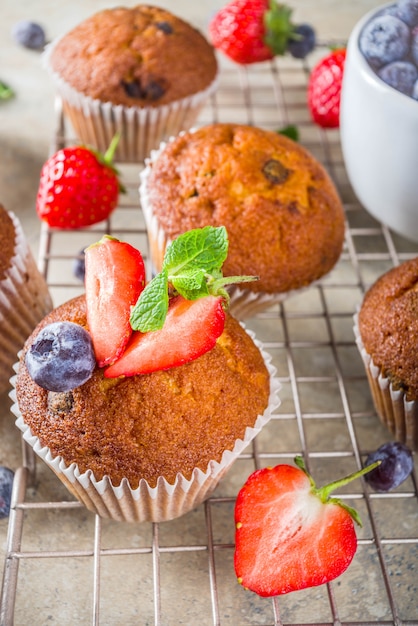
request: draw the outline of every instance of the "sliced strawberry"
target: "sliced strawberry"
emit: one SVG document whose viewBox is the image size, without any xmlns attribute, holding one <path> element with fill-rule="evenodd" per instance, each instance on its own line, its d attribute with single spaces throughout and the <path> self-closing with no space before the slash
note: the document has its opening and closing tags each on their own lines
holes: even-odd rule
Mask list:
<svg viewBox="0 0 418 626">
<path fill-rule="evenodd" d="M 223 332 L 225 320 L 225 314 L 222 304 L 222 298 L 209 295 L 196 300 L 189 301 L 178 295 L 170 301 L 168 312 L 164 325 L 162 329 L 145 333 L 134 332 L 130 342 L 122 356 L 104 372 L 105 377 L 129 376 L 149 373 L 160 370 L 164 370 L 181 365 L 197 358 L 214 347 L 217 339 Z"/>
<path fill-rule="evenodd" d="M 357 547 L 357 541 L 353 520 L 361 524 L 358 514 L 336 498 L 329 498 L 329 492 L 367 472 L 367 468 L 317 490 L 312 479 L 304 469 L 302 460 L 298 458 L 299 467 L 284 464 L 258 470 L 251 475 L 238 494 L 235 511 L 236 533 L 236 546 L 234 560 L 236 575 L 243 586 L 264 597 L 284 594 L 293 591 L 326 583 L 343 573 L 352 561 Z"/>
<path fill-rule="evenodd" d="M 131 336 L 130 315 L 131 308 L 136 302 L 145 285 L 145 267 L 141 253 L 129 244 L 106 236 L 97 243 L 87 248 L 85 252 L 85 281 L 87 312 L 87 320 L 94 347 L 96 357 L 99 367 L 111 364 L 120 357 Z"/>
</svg>

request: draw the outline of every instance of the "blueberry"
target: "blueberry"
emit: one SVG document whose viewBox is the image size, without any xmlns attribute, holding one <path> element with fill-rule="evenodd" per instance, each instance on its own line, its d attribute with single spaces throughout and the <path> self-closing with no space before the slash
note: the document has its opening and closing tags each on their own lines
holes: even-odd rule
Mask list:
<svg viewBox="0 0 418 626">
<path fill-rule="evenodd" d="M 411 52 L 412 59 L 417 66 L 418 66 L 418 26 L 412 30 Z"/>
<path fill-rule="evenodd" d="M 301 24 L 296 26 L 295 31 L 294 30 L 296 37 L 289 40 L 287 48 L 290 53 L 294 58 L 303 59 L 313 50 L 316 44 L 316 34 L 312 26 L 308 24 Z"/>
<path fill-rule="evenodd" d="M 397 487 L 408 478 L 412 471 L 413 467 L 413 458 L 411 450 L 405 445 L 399 442 L 388 442 L 379 447 L 376 451 L 368 455 L 365 462 L 365 467 L 381 459 L 381 464 L 375 469 L 365 475 L 365 480 L 375 491 L 384 492 L 389 491 Z"/>
<path fill-rule="evenodd" d="M 70 322 L 56 322 L 48 325 L 39 332 L 26 354 L 25 362 L 31 378 L 40 386 L 49 391 L 60 392 L 69 391 L 85 383 L 91 376 L 96 364 L 95 356 L 91 338 L 88 332 L 80 325 Z"/>
<path fill-rule="evenodd" d="M 40 49 L 44 47 L 46 42 L 45 33 L 43 29 L 39 24 L 26 20 L 22 20 L 15 24 L 12 29 L 12 37 L 17 43 L 27 48 L 34 49 Z"/>
<path fill-rule="evenodd" d="M 80 250 L 78 256 L 74 259 L 73 266 L 73 273 L 76 278 L 82 282 L 84 282 L 85 278 L 85 250 L 84 248 Z"/>
<path fill-rule="evenodd" d="M 14 472 L 10 469 L 4 466 L 0 466 L 0 519 L 7 518 L 10 512 L 11 499 L 14 476 Z"/>
<path fill-rule="evenodd" d="M 370 64 L 376 67 L 380 67 L 386 64 L 403 59 L 408 53 L 410 41 L 410 32 L 408 26 L 398 18 L 390 15 L 378 15 L 368 22 L 360 34 L 359 43 L 361 51 Z"/>
<path fill-rule="evenodd" d="M 379 15 L 391 15 L 397 17 L 399 17 L 397 11 L 397 5 L 392 5 L 388 7 L 384 7 L 380 12 L 379 10 Z"/>
<path fill-rule="evenodd" d="M 410 26 L 413 27 L 418 24 L 418 0 L 398 0 L 397 5 L 397 14 L 400 19 Z"/>
<path fill-rule="evenodd" d="M 411 96 L 415 83 L 418 78 L 418 70 L 414 64 L 404 61 L 398 61 L 389 64 L 380 69 L 378 72 L 379 77 L 386 83 L 408 96 Z"/>
</svg>

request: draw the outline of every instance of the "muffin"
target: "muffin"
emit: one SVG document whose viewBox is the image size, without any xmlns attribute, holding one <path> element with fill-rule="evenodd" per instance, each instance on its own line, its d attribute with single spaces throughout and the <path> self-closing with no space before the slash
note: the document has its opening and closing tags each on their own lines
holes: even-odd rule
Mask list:
<svg viewBox="0 0 418 626">
<path fill-rule="evenodd" d="M 45 52 L 45 64 L 63 101 L 64 110 L 80 140 L 104 152 L 114 135 L 120 131 L 121 137 L 116 154 L 117 160 L 132 162 L 141 161 L 165 138 L 191 127 L 210 94 L 216 89 L 218 68 L 213 48 L 198 30 L 170 12 L 154 6 L 140 5 L 131 8 L 119 7 L 103 10 L 91 16 L 50 45 Z"/>
<path fill-rule="evenodd" d="M 104 378 L 103 368 L 96 367 L 90 380 L 68 393 L 52 393 L 38 386 L 30 377 L 24 356 L 41 328 L 55 321 L 72 321 L 87 329 L 86 300 L 84 294 L 61 305 L 44 318 L 26 342 L 14 382 L 16 403 L 13 408 L 18 418 L 17 423 L 25 439 L 87 508 L 101 516 L 124 521 L 164 521 L 186 513 L 207 498 L 233 461 L 267 421 L 277 403 L 278 383 L 268 356 L 238 321 L 228 314 L 224 330 L 214 348 L 193 361 L 168 370 L 117 378 Z"/>
<path fill-rule="evenodd" d="M 366 370 L 376 411 L 381 420 L 387 427 L 396 440 L 406 444 L 413 449 L 418 450 L 418 361 L 417 352 L 418 330 L 418 256 L 390 270 L 379 278 L 366 293 L 358 313 L 355 317 L 355 331 L 357 342 Z"/>
<path fill-rule="evenodd" d="M 224 266 L 224 275 L 248 274 L 258 276 L 259 280 L 231 288 L 231 312 L 241 319 L 252 315 L 281 300 L 290 293 L 308 286 L 328 273 L 336 263 L 342 251 L 345 227 L 343 207 L 335 187 L 325 169 L 305 148 L 288 138 L 275 132 L 244 125 L 214 123 L 201 128 L 181 133 L 151 155 L 141 175 L 140 198 L 149 236 L 151 260 L 159 272 L 168 241 L 187 230 L 208 225 L 222 225 L 226 227 L 229 239 L 229 254 Z"/>
<path fill-rule="evenodd" d="M 0 392 L 5 391 L 9 386 L 9 380 L 13 373 L 13 365 L 16 361 L 18 352 L 22 347 L 25 341 L 39 321 L 52 309 L 52 303 L 48 288 L 44 279 L 37 267 L 18 218 L 11 212 L 6 211 L 4 207 L 0 204 Z"/>
</svg>

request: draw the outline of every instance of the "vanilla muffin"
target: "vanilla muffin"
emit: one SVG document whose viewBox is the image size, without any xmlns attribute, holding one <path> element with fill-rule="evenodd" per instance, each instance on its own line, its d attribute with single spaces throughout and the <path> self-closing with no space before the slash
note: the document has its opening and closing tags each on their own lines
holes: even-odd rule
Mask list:
<svg viewBox="0 0 418 626">
<path fill-rule="evenodd" d="M 208 97 L 216 89 L 218 68 L 213 48 L 198 30 L 170 12 L 154 6 L 140 5 L 133 7 L 117 7 L 100 11 L 85 20 L 49 46 L 45 54 L 46 65 L 63 100 L 63 106 L 80 140 L 104 152 L 117 131 L 122 132 L 116 158 L 125 161 L 142 161 L 152 148 L 156 148 L 161 140 L 184 129 L 190 128 Z"/>
<path fill-rule="evenodd" d="M 152 261 L 159 272 L 168 242 L 187 230 L 208 225 L 227 227 L 229 242 L 229 254 L 224 266 L 224 275 L 248 274 L 258 276 L 260 280 L 232 288 L 231 312 L 242 319 L 280 300 L 291 292 L 306 287 L 321 278 L 333 268 L 341 254 L 345 230 L 344 211 L 334 184 L 320 163 L 302 146 L 278 133 L 244 125 L 218 123 L 180 134 L 152 154 L 141 177 L 140 198 L 147 225 Z"/>
<path fill-rule="evenodd" d="M 39 321 L 52 309 L 52 303 L 47 285 L 36 264 L 18 218 L 11 212 L 6 211 L 4 207 L 0 204 L 0 392 L 5 391 L 9 386 L 9 380 L 13 374 L 13 365 L 16 361 L 18 353 L 25 341 Z"/>
<path fill-rule="evenodd" d="M 418 330 L 418 256 L 390 270 L 381 276 L 366 293 L 358 313 L 355 318 L 355 330 L 358 346 L 365 365 L 376 410 L 381 420 L 397 440 L 407 444 L 411 448 L 418 450 L 418 357 L 417 352 Z"/>
<path fill-rule="evenodd" d="M 91 510 L 105 517 L 127 521 L 163 521 L 183 514 L 207 498 L 232 462 L 266 422 L 277 403 L 278 384 L 268 356 L 235 319 L 228 314 L 224 331 L 213 349 L 187 364 L 150 374 L 109 379 L 104 377 L 103 370 L 97 367 L 92 376 L 85 384 L 68 393 L 51 393 L 40 387 L 30 377 L 25 362 L 25 354 L 41 328 L 54 321 L 72 321 L 87 328 L 85 296 L 80 296 L 60 306 L 45 317 L 25 344 L 15 382 L 17 403 L 14 408 L 25 439 L 52 468 L 74 494 Z"/>
</svg>

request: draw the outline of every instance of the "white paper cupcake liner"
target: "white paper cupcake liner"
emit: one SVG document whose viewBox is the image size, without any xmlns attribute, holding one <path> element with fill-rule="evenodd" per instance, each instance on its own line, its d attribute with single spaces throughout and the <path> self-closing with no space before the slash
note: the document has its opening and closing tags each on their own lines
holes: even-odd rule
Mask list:
<svg viewBox="0 0 418 626">
<path fill-rule="evenodd" d="M 64 80 L 52 69 L 49 61 L 52 52 L 60 37 L 46 47 L 43 53 L 44 64 L 52 79 L 63 102 L 63 109 L 70 121 L 77 136 L 83 143 L 94 147 L 104 153 L 117 132 L 121 135 L 115 155 L 115 160 L 122 162 L 142 162 L 150 154 L 151 150 L 158 147 L 161 141 L 191 127 L 195 122 L 201 110 L 209 98 L 218 89 L 219 73 L 207 88 L 189 96 L 164 105 L 152 107 L 142 107 L 118 105 L 94 99 L 79 92 Z"/>
<path fill-rule="evenodd" d="M 387 428 L 397 441 L 404 443 L 412 449 L 418 450 L 418 403 L 414 400 L 407 400 L 406 395 L 403 390 L 395 389 L 389 379 L 383 373 L 380 367 L 374 364 L 372 357 L 367 352 L 361 338 L 358 323 L 358 312 L 354 317 L 354 332 L 357 346 L 363 361 L 367 375 L 375 409 L 381 421 Z"/>
<path fill-rule="evenodd" d="M 253 427 L 248 427 L 243 438 L 236 441 L 233 450 L 225 450 L 220 461 L 211 460 L 205 472 L 195 467 L 190 480 L 179 473 L 174 484 L 168 483 L 163 477 L 159 477 L 156 487 L 150 487 L 145 479 L 141 479 L 138 488 L 132 489 L 125 478 L 118 487 L 113 486 L 109 476 L 97 481 L 91 471 L 80 473 L 76 464 L 67 466 L 61 456 L 53 457 L 49 448 L 41 445 L 39 439 L 31 433 L 30 428 L 25 424 L 19 409 L 14 388 L 16 376 L 12 377 L 11 382 L 13 388 L 10 395 L 13 401 L 12 411 L 16 417 L 16 424 L 23 434 L 23 438 L 40 458 L 51 468 L 72 494 L 90 510 L 100 516 L 118 521 L 135 522 L 149 521 L 154 522 L 168 521 L 184 514 L 196 507 L 209 497 L 221 479 L 237 458 L 268 422 L 280 404 L 279 394 L 280 386 L 271 357 L 255 338 L 253 333 L 247 330 L 260 350 L 270 376 L 270 392 L 268 405 L 263 415 L 259 415 Z M 14 368 L 18 372 L 18 363 Z"/>
<path fill-rule="evenodd" d="M 154 272 L 160 272 L 166 248 L 170 245 L 171 241 L 160 224 L 158 219 L 153 210 L 148 191 L 148 179 L 154 162 L 168 143 L 162 141 L 159 148 L 151 151 L 150 155 L 145 161 L 145 167 L 140 174 L 139 196 L 147 230 L 150 259 Z M 246 320 L 282 302 L 294 294 L 298 294 L 320 282 L 312 281 L 309 285 L 297 289 L 274 293 L 257 292 L 235 285 L 231 285 L 227 287 L 230 298 L 229 310 L 234 317 L 241 320 Z M 172 141 L 176 138 L 171 136 L 168 141 Z M 190 129 L 192 133 L 194 129 Z"/>
<path fill-rule="evenodd" d="M 38 323 L 52 308 L 52 302 L 46 282 L 37 267 L 27 240 L 24 234 L 19 219 L 11 212 L 7 212 L 12 220 L 15 230 L 15 248 L 13 256 L 10 260 L 10 266 L 0 284 L 0 393 L 9 387 L 9 381 L 17 355 L 24 342 Z"/>
</svg>

